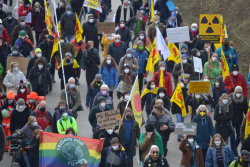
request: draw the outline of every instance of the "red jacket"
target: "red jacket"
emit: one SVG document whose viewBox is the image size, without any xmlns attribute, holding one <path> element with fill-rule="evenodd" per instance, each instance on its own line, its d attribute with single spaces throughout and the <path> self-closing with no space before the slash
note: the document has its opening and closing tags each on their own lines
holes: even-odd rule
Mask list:
<svg viewBox="0 0 250 167">
<path fill-rule="evenodd" d="M 32 12 L 32 7 L 30 6 L 27 8 L 24 4 L 22 5 L 18 8 L 18 11 L 19 17 L 24 16 L 26 16 L 28 14 L 27 11 Z M 31 23 L 25 23 L 30 26 L 33 22 L 32 21 L 32 17 L 31 19 Z"/>
<path fill-rule="evenodd" d="M 237 76 L 235 76 L 231 73 L 230 72 L 230 76 L 225 77 L 224 84 L 225 82 L 225 86 L 229 93 L 230 94 L 234 92 L 232 89 L 233 87 L 240 86 L 243 88 L 243 94 L 245 97 L 246 99 L 248 95 L 248 91 L 246 81 L 243 75 L 239 73 Z M 230 77 L 231 75 L 231 79 Z"/>
<path fill-rule="evenodd" d="M 2 36 L 5 41 L 9 44 L 9 36 L 7 31 L 4 27 L 3 29 Z"/>
<path fill-rule="evenodd" d="M 170 72 L 169 74 L 166 69 L 164 72 L 163 70 L 164 76 L 164 80 L 163 87 L 164 87 L 169 98 L 171 98 L 172 94 L 173 94 L 172 83 Z M 159 87 L 160 73 L 161 72 L 159 69 L 158 71 L 154 73 L 154 75 L 152 79 L 156 84 L 157 87 Z"/>
<path fill-rule="evenodd" d="M 50 112 L 46 110 L 47 111 L 42 112 L 37 109 L 35 110 L 31 113 L 31 116 L 35 116 L 37 120 L 38 125 L 42 127 L 42 130 L 45 130 L 47 127 L 48 126 L 52 127 L 50 128 L 53 129 L 52 122 L 52 116 Z"/>
<path fill-rule="evenodd" d="M 17 100 L 21 98 L 24 99 L 25 102 L 27 102 L 27 95 L 30 95 L 30 91 L 27 87 L 26 89 L 26 93 L 21 93 L 21 92 L 17 94 Z"/>
</svg>

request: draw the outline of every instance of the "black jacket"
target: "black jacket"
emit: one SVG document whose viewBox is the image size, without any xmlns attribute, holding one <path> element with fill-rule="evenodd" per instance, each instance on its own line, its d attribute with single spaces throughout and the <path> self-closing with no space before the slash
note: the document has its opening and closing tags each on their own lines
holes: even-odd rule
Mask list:
<svg viewBox="0 0 250 167">
<path fill-rule="evenodd" d="M 40 43 L 37 47 L 38 49 L 39 47 L 42 51 L 42 56 L 46 58 L 48 61 L 49 63 L 50 61 L 51 55 L 53 47 L 53 45 L 48 45 L 46 38 L 45 40 Z"/>
<path fill-rule="evenodd" d="M 41 69 L 41 74 L 39 75 L 42 75 L 44 79 L 43 80 L 43 89 L 45 93 L 49 91 L 53 91 L 52 90 L 52 81 L 49 70 L 47 68 L 43 67 L 42 71 Z M 31 67 L 33 68 L 31 69 L 28 77 L 33 89 L 34 92 L 35 90 L 35 93 L 38 88 L 38 68 L 36 65 L 35 67 Z M 49 90 L 48 89 L 49 87 Z"/>
<path fill-rule="evenodd" d="M 66 12 L 66 8 L 58 8 L 60 7 L 56 8 L 57 18 L 58 23 L 59 22 L 61 18 L 62 15 Z M 56 19 L 54 14 L 54 22 L 56 25 Z"/>
<path fill-rule="evenodd" d="M 69 65 L 64 65 L 64 69 L 65 81 L 69 81 L 67 80 L 71 77 L 75 78 L 80 76 L 80 68 L 73 68 L 73 64 Z M 63 80 L 63 77 L 62 68 L 59 68 L 58 70 L 58 74 L 60 79 Z"/>
<path fill-rule="evenodd" d="M 156 161 L 152 159 L 151 154 L 144 162 L 144 163 L 143 167 L 147 167 L 149 166 L 154 167 L 152 166 L 163 167 L 170 167 L 166 158 L 164 157 L 159 153 L 159 157 Z"/>
<path fill-rule="evenodd" d="M 116 34 L 119 34 L 121 37 L 121 41 L 125 42 L 127 47 L 128 48 L 129 48 L 129 44 L 131 40 L 131 35 L 130 30 L 126 27 L 125 26 L 123 30 L 122 31 L 119 27 L 116 31 Z"/>
<path fill-rule="evenodd" d="M 18 22 L 16 18 L 12 17 L 10 24 L 9 25 L 8 18 L 3 19 L 3 23 L 2 23 L 5 29 L 7 30 L 9 37 L 11 36 L 13 29 L 14 31 L 15 26 L 19 25 L 18 24 Z"/>
<path fill-rule="evenodd" d="M 113 139 L 111 138 L 117 137 L 119 140 L 120 142 L 120 138 L 119 134 L 118 134 L 113 131 L 113 133 L 111 135 L 107 133 L 107 131 L 105 129 L 99 130 L 97 127 L 94 132 L 93 137 L 95 139 L 105 138 L 103 148 L 107 148 L 107 147 L 111 146 L 110 141 Z"/>
<path fill-rule="evenodd" d="M 98 66 L 100 65 L 99 56 L 98 58 L 98 53 L 93 50 L 93 52 L 88 51 L 87 50 L 85 59 L 84 64 L 86 68 L 86 79 L 88 83 L 90 83 L 94 80 L 95 76 L 95 75 L 99 73 L 99 68 Z"/>
<path fill-rule="evenodd" d="M 164 108 L 166 108 L 169 112 L 171 104 L 169 97 L 167 96 L 169 95 L 164 95 L 166 96 L 162 99 Z M 151 110 L 153 110 L 153 106 L 155 105 L 155 101 L 162 98 L 158 97 L 160 96 L 158 94 L 153 100 L 151 106 Z"/>
<path fill-rule="evenodd" d="M 122 101 L 118 103 L 117 108 L 118 110 L 119 108 L 121 116 L 123 116 L 124 111 L 126 107 L 127 103 L 126 101 L 122 100 Z M 128 107 L 130 107 L 132 110 L 131 102 L 129 102 Z"/>
<path fill-rule="evenodd" d="M 31 149 L 32 157 L 30 161 L 30 162 L 32 165 L 32 167 L 39 167 L 39 137 L 38 139 L 35 137 L 33 137 L 31 141 Z"/>
<path fill-rule="evenodd" d="M 0 47 L 0 55 L 3 55 L 1 56 L 0 57 L 0 64 L 4 67 L 6 67 L 7 59 L 8 53 L 7 55 L 2 47 Z"/>
<path fill-rule="evenodd" d="M 33 57 L 30 59 L 28 64 L 26 77 L 28 80 L 28 78 L 31 68 L 35 66 L 35 61 L 39 58 L 35 56 L 36 57 Z M 47 59 L 45 58 L 46 59 L 46 63 L 48 63 Z"/>
<path fill-rule="evenodd" d="M 84 23 L 83 23 L 82 27 L 84 32 L 83 31 L 83 35 L 82 33 L 83 40 L 85 35 L 85 40 L 87 46 L 87 42 L 91 40 L 93 41 L 95 46 L 98 44 L 99 45 L 98 37 L 97 28 L 97 23 L 94 21 L 93 23 L 89 23 L 88 21 Z M 96 49 L 98 49 L 97 47 Z"/>
<path fill-rule="evenodd" d="M 79 15 L 81 11 L 83 4 L 85 0 L 71 0 L 70 4 L 71 2 L 72 12 L 75 13 L 76 12 L 79 18 Z M 83 11 L 82 12 L 83 14 Z"/>
<path fill-rule="evenodd" d="M 177 17 L 177 22 L 179 28 L 181 26 L 179 25 L 183 22 L 182 17 L 180 13 L 179 13 L 175 16 Z"/>
<path fill-rule="evenodd" d="M 113 43 L 115 42 L 110 43 L 108 47 L 107 55 L 111 55 L 115 60 L 116 64 L 119 64 L 120 60 L 126 53 L 127 48 L 125 42 L 120 41 L 122 42 L 121 43 L 119 47 L 119 48 Z"/>
<path fill-rule="evenodd" d="M 6 18 L 7 17 L 6 12 L 5 12 L 2 10 L 0 10 L 0 19 L 2 20 Z"/>
<path fill-rule="evenodd" d="M 24 111 L 20 112 L 16 110 L 16 105 L 11 115 L 10 129 L 11 133 L 12 134 L 15 130 L 20 129 L 22 129 L 25 125 L 26 124 L 31 113 L 29 109 L 29 105 L 26 103 L 25 102 L 25 107 L 26 107 Z"/>
<path fill-rule="evenodd" d="M 20 47 L 19 50 L 24 57 L 31 56 L 30 53 L 33 49 L 33 48 L 30 43 L 26 42 L 23 42 Z"/>
<path fill-rule="evenodd" d="M 69 35 L 75 35 L 76 30 L 75 29 L 76 21 L 76 17 L 74 13 L 73 12 L 69 18 L 68 15 L 66 13 L 62 15 L 60 19 L 61 29 L 61 34 L 66 36 Z"/>
<path fill-rule="evenodd" d="M 119 24 L 120 22 L 120 20 L 124 20 L 126 24 L 127 21 L 128 23 L 128 21 L 132 16 L 133 18 L 133 14 L 134 14 L 132 6 L 128 5 L 127 9 L 125 9 L 124 10 L 124 18 L 126 19 L 120 18 L 121 16 L 122 5 L 120 5 L 117 10 L 116 13 L 115 21 L 115 25 Z M 129 7 L 130 9 L 130 18 L 126 18 L 127 14 L 127 10 Z"/>
</svg>

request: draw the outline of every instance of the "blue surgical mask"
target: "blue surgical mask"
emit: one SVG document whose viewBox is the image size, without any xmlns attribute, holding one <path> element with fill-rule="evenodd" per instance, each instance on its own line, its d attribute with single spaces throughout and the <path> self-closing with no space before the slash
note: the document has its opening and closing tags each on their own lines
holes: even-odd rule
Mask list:
<svg viewBox="0 0 250 167">
<path fill-rule="evenodd" d="M 127 57 L 130 58 L 132 57 L 132 54 L 127 54 Z"/>
<path fill-rule="evenodd" d="M 75 88 L 75 84 L 70 84 L 70 88 L 73 88 L 71 89 Z"/>
<path fill-rule="evenodd" d="M 12 51 L 12 54 L 17 54 L 19 52 L 16 51 Z"/>
<path fill-rule="evenodd" d="M 227 104 L 229 102 L 227 101 L 229 100 L 225 99 L 221 101 L 224 103 L 222 104 Z"/>
<path fill-rule="evenodd" d="M 196 28 L 192 28 L 192 31 L 196 31 Z"/>
<path fill-rule="evenodd" d="M 24 6 L 28 7 L 27 8 L 31 5 L 29 4 L 28 4 Z"/>
</svg>

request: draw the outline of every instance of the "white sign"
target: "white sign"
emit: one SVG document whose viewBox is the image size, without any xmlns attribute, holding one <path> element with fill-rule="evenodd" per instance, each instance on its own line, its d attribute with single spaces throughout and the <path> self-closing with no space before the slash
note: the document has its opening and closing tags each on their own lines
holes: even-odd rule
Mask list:
<svg viewBox="0 0 250 167">
<path fill-rule="evenodd" d="M 27 23 L 31 23 L 32 21 L 31 12 L 29 12 L 25 17 L 25 22 Z"/>
<path fill-rule="evenodd" d="M 88 7 L 99 11 L 101 13 L 102 13 L 102 9 L 99 3 L 98 6 L 94 6 L 94 4 L 90 2 L 89 2 L 86 0 L 85 0 L 83 4 L 84 7 Z"/>
<path fill-rule="evenodd" d="M 200 58 L 194 57 L 193 57 L 194 71 L 197 72 L 202 73 L 203 71 L 202 64 L 202 60 Z"/>
<path fill-rule="evenodd" d="M 169 28 L 165 29 L 167 30 L 168 43 L 176 43 L 190 41 L 189 30 L 188 26 L 183 27 L 173 28 Z"/>
</svg>

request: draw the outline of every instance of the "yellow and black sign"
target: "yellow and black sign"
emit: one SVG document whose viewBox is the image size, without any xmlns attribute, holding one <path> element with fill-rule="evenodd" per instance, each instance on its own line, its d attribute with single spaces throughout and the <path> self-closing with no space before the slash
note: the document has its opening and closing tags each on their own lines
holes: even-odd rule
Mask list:
<svg viewBox="0 0 250 167">
<path fill-rule="evenodd" d="M 213 43 L 219 43 L 220 41 L 220 19 L 221 15 L 219 14 L 200 14 L 199 29 L 199 37 L 201 41 Z"/>
</svg>

